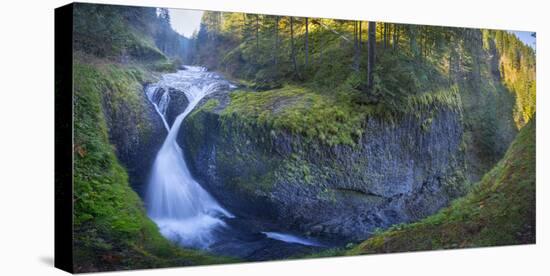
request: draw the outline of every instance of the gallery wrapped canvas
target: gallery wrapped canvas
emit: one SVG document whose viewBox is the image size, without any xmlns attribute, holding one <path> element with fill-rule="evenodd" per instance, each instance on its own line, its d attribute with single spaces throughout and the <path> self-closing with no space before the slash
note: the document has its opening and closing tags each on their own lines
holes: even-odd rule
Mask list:
<svg viewBox="0 0 550 276">
<path fill-rule="evenodd" d="M 337 19 L 76 3 L 56 9 L 56 88 L 56 235 L 55 266 L 73 273 L 311 258 L 535 243 L 535 147 L 536 57 L 534 32 L 479 29 Z"/>
</svg>

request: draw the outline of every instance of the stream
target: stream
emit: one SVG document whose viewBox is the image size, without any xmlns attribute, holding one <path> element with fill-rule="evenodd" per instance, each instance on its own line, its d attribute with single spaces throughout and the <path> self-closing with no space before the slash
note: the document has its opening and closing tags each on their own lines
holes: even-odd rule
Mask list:
<svg viewBox="0 0 550 276">
<path fill-rule="evenodd" d="M 194 66 L 186 66 L 175 73 L 164 74 L 159 82 L 148 85 L 145 89 L 145 93 L 161 118 L 168 132 L 165 140 L 155 159 L 151 172 L 145 199 L 148 215 L 158 226 L 162 235 L 168 239 L 184 247 L 204 250 L 215 254 L 242 258 L 246 260 L 268 260 L 286 258 L 297 255 L 311 253 L 326 248 L 321 242 L 300 236 L 299 234 L 278 232 L 272 222 L 259 221 L 255 219 L 236 217 L 219 202 L 194 179 L 185 161 L 184 152 L 176 140 L 181 124 L 203 97 L 215 92 L 228 92 L 237 87 L 216 73 L 207 71 L 204 67 Z M 167 123 L 166 113 L 170 100 L 169 87 L 184 93 L 189 102 L 185 110 L 177 116 L 172 126 Z"/>
</svg>

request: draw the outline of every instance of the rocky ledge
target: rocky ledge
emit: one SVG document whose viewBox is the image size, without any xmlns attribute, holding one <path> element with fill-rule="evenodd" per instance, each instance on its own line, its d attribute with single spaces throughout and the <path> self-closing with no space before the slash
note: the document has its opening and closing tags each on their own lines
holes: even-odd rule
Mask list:
<svg viewBox="0 0 550 276">
<path fill-rule="evenodd" d="M 395 121 L 372 117 L 364 120 L 362 134 L 355 145 L 328 145 L 319 141 L 312 141 L 282 129 L 275 129 L 260 122 L 249 124 L 225 112 L 232 102 L 227 92 L 220 92 L 206 97 L 186 119 L 179 134 L 178 141 L 184 150 L 188 165 L 198 181 L 225 206 L 240 217 L 259 217 L 272 220 L 283 229 L 298 231 L 313 236 L 334 238 L 348 241 L 363 240 L 371 235 L 377 228 L 386 228 L 395 224 L 414 221 L 432 214 L 449 203 L 454 198 L 464 193 L 464 167 L 462 115 L 460 110 L 437 108 L 411 115 L 405 115 Z"/>
</svg>

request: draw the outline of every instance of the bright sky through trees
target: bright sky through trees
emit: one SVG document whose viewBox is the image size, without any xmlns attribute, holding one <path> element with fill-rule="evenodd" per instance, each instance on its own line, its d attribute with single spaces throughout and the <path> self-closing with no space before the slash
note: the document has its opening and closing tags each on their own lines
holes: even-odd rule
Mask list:
<svg viewBox="0 0 550 276">
<path fill-rule="evenodd" d="M 532 33 L 534 32 L 518 31 L 511 31 L 511 33 L 515 34 L 522 42 L 529 46 L 533 48 L 535 48 L 536 40 L 536 38 L 532 36 Z"/>
<path fill-rule="evenodd" d="M 188 38 L 192 36 L 194 32 L 199 30 L 202 14 L 205 12 L 197 10 L 175 9 L 169 9 L 171 20 L 171 24 L 174 30 Z"/>
<path fill-rule="evenodd" d="M 195 10 L 179 9 L 169 9 L 171 20 L 171 24 L 173 28 L 179 33 L 189 38 L 193 35 L 194 32 L 199 30 L 202 14 L 203 16 L 204 11 Z M 518 31 L 510 31 L 513 33 L 523 42 L 527 45 L 535 49 L 536 38 L 532 37 L 532 32 Z"/>
</svg>

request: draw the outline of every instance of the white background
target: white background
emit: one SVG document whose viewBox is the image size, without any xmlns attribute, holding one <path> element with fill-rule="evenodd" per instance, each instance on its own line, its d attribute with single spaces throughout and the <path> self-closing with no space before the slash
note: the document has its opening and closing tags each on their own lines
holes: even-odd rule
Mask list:
<svg viewBox="0 0 550 276">
<path fill-rule="evenodd" d="M 324 0 L 310 1 L 288 0 L 227 0 L 223 1 L 209 0 L 118 0 L 111 3 L 262 13 L 411 23 L 537 31 L 537 142 L 537 245 L 415 253 L 394 254 L 279 262 L 149 270 L 132 272 L 136 275 L 339 275 L 395 274 L 408 275 L 550 275 L 550 257 L 548 227 L 548 203 L 542 199 L 549 199 L 548 189 L 543 186 L 549 181 L 548 98 L 547 94 L 548 63 L 549 9 L 542 0 L 487 1 L 479 0 L 428 1 L 394 0 L 378 1 Z M 53 0 L 49 1 L 8 0 L 2 1 L 0 20 L 0 65 L 1 69 L 0 102 L 0 275 L 61 275 L 66 273 L 53 268 L 54 134 L 54 58 L 54 8 L 68 2 Z M 108 275 L 127 275 L 128 272 L 116 272 Z"/>
</svg>

